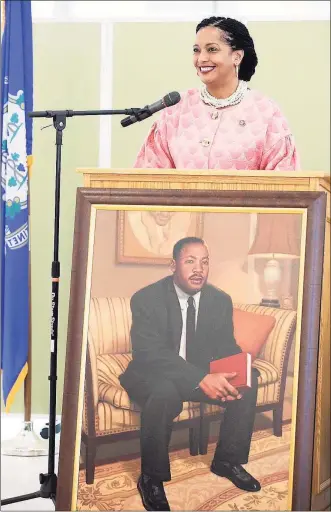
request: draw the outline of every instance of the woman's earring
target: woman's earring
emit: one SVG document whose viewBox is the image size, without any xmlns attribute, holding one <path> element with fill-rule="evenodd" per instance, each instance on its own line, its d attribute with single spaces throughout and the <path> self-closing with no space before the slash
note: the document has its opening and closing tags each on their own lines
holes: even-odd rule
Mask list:
<svg viewBox="0 0 331 512">
<path fill-rule="evenodd" d="M 239 76 L 239 65 L 237 64 L 235 64 L 235 72 L 238 79 Z"/>
</svg>

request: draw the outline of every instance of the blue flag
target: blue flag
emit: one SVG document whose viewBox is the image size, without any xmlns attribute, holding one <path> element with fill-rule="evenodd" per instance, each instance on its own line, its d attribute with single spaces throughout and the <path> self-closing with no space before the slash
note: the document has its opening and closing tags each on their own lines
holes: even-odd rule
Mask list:
<svg viewBox="0 0 331 512">
<path fill-rule="evenodd" d="M 32 156 L 32 121 L 26 114 L 32 110 L 33 90 L 32 22 L 30 1 L 5 0 L 4 27 L 1 44 L 2 59 L 1 66 L 1 140 L 2 152 L 1 175 L 1 257 L 0 261 L 1 277 L 1 306 L 0 310 L 1 320 L 1 363 L 3 396 L 7 412 L 10 407 L 17 391 L 26 377 L 28 369 L 28 362 L 30 298 L 29 285 L 29 180 L 28 169 Z"/>
</svg>

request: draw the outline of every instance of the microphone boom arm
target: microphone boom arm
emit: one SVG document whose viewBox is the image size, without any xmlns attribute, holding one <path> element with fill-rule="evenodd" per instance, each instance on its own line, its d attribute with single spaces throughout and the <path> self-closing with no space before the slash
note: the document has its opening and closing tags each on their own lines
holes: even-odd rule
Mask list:
<svg viewBox="0 0 331 512">
<path fill-rule="evenodd" d="M 28 115 L 31 118 L 38 118 L 47 117 L 45 118 L 66 117 L 100 115 L 132 115 L 137 116 L 141 111 L 145 111 L 145 108 L 129 108 L 131 109 L 111 110 L 88 110 L 84 111 L 64 110 L 55 110 L 37 111 L 29 112 Z"/>
</svg>

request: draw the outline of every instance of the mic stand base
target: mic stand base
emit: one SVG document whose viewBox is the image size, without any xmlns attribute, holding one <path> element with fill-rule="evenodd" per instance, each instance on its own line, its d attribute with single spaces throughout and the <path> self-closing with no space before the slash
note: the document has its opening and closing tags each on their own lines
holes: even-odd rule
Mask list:
<svg viewBox="0 0 331 512">
<path fill-rule="evenodd" d="M 40 490 L 36 492 L 2 500 L 1 501 L 2 506 L 24 501 L 40 498 L 51 499 L 55 506 L 56 497 L 57 477 L 54 473 L 52 474 L 40 474 L 39 478 L 41 485 Z"/>
</svg>

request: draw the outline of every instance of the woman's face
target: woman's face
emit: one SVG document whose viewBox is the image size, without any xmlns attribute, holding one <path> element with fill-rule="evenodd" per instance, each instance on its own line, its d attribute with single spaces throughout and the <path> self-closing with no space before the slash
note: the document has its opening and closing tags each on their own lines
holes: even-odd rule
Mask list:
<svg viewBox="0 0 331 512">
<path fill-rule="evenodd" d="M 233 51 L 228 44 L 224 42 L 220 29 L 213 27 L 204 27 L 196 35 L 196 40 L 193 49 L 193 61 L 197 74 L 204 84 L 209 85 L 216 85 L 226 83 L 230 79 L 236 77 L 236 72 L 235 65 L 239 65 L 243 55 L 242 50 L 237 51 Z"/>
</svg>

